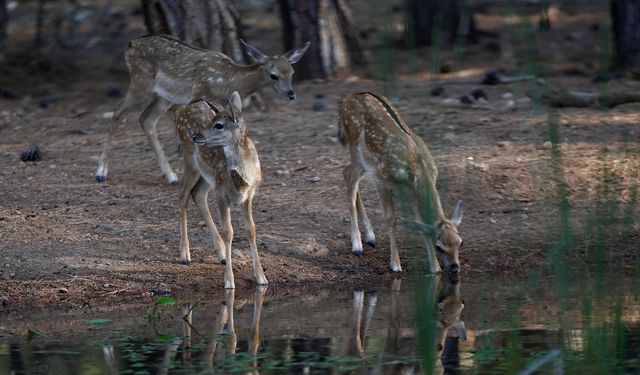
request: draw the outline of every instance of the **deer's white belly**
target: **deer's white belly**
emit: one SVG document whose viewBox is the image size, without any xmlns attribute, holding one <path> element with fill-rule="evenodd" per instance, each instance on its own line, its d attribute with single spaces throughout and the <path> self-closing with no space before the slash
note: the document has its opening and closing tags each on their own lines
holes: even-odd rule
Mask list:
<svg viewBox="0 0 640 375">
<path fill-rule="evenodd" d="M 192 83 L 188 80 L 181 80 L 167 74 L 160 70 L 157 72 L 153 92 L 162 98 L 179 105 L 186 105 L 191 101 Z"/>
</svg>

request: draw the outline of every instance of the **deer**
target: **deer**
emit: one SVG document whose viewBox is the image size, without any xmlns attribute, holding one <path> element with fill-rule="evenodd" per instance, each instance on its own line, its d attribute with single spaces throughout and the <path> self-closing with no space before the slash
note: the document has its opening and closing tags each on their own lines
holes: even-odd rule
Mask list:
<svg viewBox="0 0 640 375">
<path fill-rule="evenodd" d="M 231 222 L 230 206 L 236 204 L 241 206 L 248 236 L 253 266 L 253 274 L 258 285 L 268 285 L 260 260 L 256 243 L 256 228 L 252 214 L 252 201 L 257 188 L 261 180 L 261 170 L 257 151 L 254 144 L 250 138 L 242 116 L 242 103 L 239 92 L 235 91 L 229 96 L 226 110 L 203 99 L 198 100 L 175 110 L 175 122 L 179 137 L 183 145 L 184 173 L 181 190 L 178 197 L 178 205 L 180 228 L 180 263 L 189 264 L 191 260 L 188 237 L 187 212 L 190 197 L 192 198 L 207 226 L 220 261 L 225 266 L 224 283 L 225 290 L 235 288 L 231 257 L 233 230 Z M 208 204 L 208 193 L 213 190 L 222 221 L 221 235 L 212 219 Z"/>
<path fill-rule="evenodd" d="M 337 353 L 337 357 L 350 358 L 362 358 L 360 371 L 353 372 L 371 374 L 371 369 L 384 366 L 385 372 L 391 374 L 424 373 L 444 374 L 447 366 L 443 363 L 443 359 L 456 355 L 456 350 L 449 345 L 445 345 L 447 338 L 457 338 L 466 341 L 467 335 L 464 323 L 459 317 L 464 308 L 464 303 L 461 297 L 458 274 L 447 277 L 439 275 L 434 278 L 430 278 L 427 284 L 421 290 L 422 296 L 433 302 L 434 314 L 421 315 L 418 319 L 431 319 L 435 318 L 433 336 L 435 354 L 431 373 L 414 364 L 398 362 L 392 363 L 373 362 L 366 354 L 371 348 L 367 348 L 369 330 L 378 302 L 377 290 L 366 294 L 360 287 L 353 291 L 353 302 L 351 333 L 342 341 L 342 345 Z M 384 353 L 393 357 L 399 356 L 408 348 L 416 345 L 407 345 L 407 342 L 415 342 L 417 337 L 403 336 L 403 323 L 406 324 L 406 318 L 401 315 L 401 307 L 405 305 L 401 293 L 402 279 L 398 277 L 393 279 L 389 290 L 390 298 L 380 298 L 382 302 L 387 303 L 388 315 L 386 333 L 384 337 Z"/>
<path fill-rule="evenodd" d="M 179 185 L 179 179 L 171 167 L 158 140 L 157 129 L 158 120 L 174 106 L 186 105 L 196 99 L 203 97 L 213 101 L 223 101 L 234 91 L 238 91 L 241 97 L 246 97 L 256 92 L 260 87 L 269 83 L 279 93 L 289 100 L 294 100 L 296 95 L 292 87 L 293 67 L 304 55 L 310 44 L 308 41 L 302 48 L 291 50 L 282 55 L 266 55 L 243 40 L 241 42 L 252 63 L 248 65 L 238 64 L 229 57 L 220 52 L 197 48 L 171 36 L 165 35 L 148 35 L 131 40 L 124 55 L 130 76 L 130 83 L 125 97 L 117 104 L 99 160 L 96 175 L 97 181 L 101 183 L 107 180 L 109 160 L 111 158 L 113 138 L 121 123 L 125 122 L 129 113 L 138 108 L 145 106 L 139 118 L 140 123 L 148 139 L 162 173 L 170 185 Z"/>
<path fill-rule="evenodd" d="M 214 373 L 214 366 L 218 360 L 224 360 L 226 356 L 232 356 L 236 354 L 238 341 L 235 326 L 234 317 L 235 289 L 227 289 L 225 292 L 225 298 L 220 307 L 215 322 L 214 329 L 211 333 L 208 345 L 204 353 L 204 360 L 210 373 Z M 258 360 L 257 356 L 261 341 L 260 328 L 260 324 L 267 286 L 258 286 L 254 293 L 253 308 L 251 324 L 247 341 L 247 353 L 252 360 L 248 364 L 250 368 L 244 373 L 249 374 L 259 374 L 258 368 Z"/>
<path fill-rule="evenodd" d="M 367 92 L 363 92 L 342 97 L 338 103 L 339 127 L 339 139 L 349 150 L 350 162 L 343 171 L 347 189 L 351 228 L 352 253 L 356 256 L 363 256 L 363 248 L 358 219 L 362 221 L 365 231 L 365 242 L 374 249 L 377 245 L 373 228 L 363 205 L 358 183 L 366 175 L 371 176 L 381 201 L 390 241 L 390 254 L 389 269 L 393 272 L 402 272 L 394 229 L 399 220 L 407 227 L 424 235 L 430 272 L 436 274 L 444 270 L 451 273 L 460 273 L 458 252 L 463 242 L 457 230 L 462 218 L 464 204 L 459 200 L 448 219 L 444 213 L 436 187 L 437 169 L 431 153 L 422 139 L 415 135 L 399 114 L 396 108 L 383 96 Z M 409 219 L 397 215 L 396 211 L 408 213 L 415 218 Z"/>
</svg>

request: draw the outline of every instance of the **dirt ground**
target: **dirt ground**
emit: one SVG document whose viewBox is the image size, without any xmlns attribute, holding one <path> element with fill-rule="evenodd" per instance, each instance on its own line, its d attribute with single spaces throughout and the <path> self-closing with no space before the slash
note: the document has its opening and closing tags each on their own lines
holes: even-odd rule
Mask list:
<svg viewBox="0 0 640 375">
<path fill-rule="evenodd" d="M 145 301 L 156 291 L 170 290 L 172 295 L 182 299 L 209 290 L 222 288 L 224 267 L 219 264 L 202 221 L 193 205 L 189 213 L 193 264 L 187 266 L 177 263 L 179 236 L 176 202 L 179 189 L 165 184 L 145 137 L 133 116 L 117 137 L 107 183 L 95 182 L 96 162 L 117 97 L 107 95 L 114 87 L 125 91 L 128 78 L 121 56 L 127 38 L 145 33 L 138 16 L 125 7 L 127 17 L 133 18 L 126 34 L 114 41 L 110 55 L 103 51 L 61 64 L 54 72 L 40 73 L 10 60 L 2 67 L 3 85 L 17 93 L 18 99 L 0 97 L 0 295 L 5 310 L 50 307 L 67 309 Z M 470 83 L 442 85 L 451 101 L 429 94 L 436 85 L 422 67 L 412 74 L 407 64 L 398 64 L 397 107 L 409 125 L 425 140 L 435 157 L 440 173 L 438 186 L 446 213 L 462 198 L 466 208 L 460 230 L 465 244 L 460 254 L 463 273 L 509 273 L 518 278 L 544 261 L 546 250 L 556 241 L 560 220 L 559 201 L 549 139 L 549 110 L 532 107 L 525 99 L 508 108 L 509 101 L 523 97 L 527 83 L 490 86 Z M 263 91 L 271 100 L 268 111 L 249 108 L 244 117 L 259 153 L 264 178 L 254 201 L 254 218 L 257 224 L 259 252 L 272 290 L 303 291 L 372 282 L 394 277 L 388 270 L 388 240 L 374 188 L 365 182 L 363 192 L 380 243 L 377 249 L 366 248 L 363 258 L 351 256 L 348 215 L 342 171 L 349 159 L 336 137 L 336 100 L 345 94 L 368 90 L 382 93 L 382 83 L 362 75 L 339 81 L 295 82 L 298 100 L 287 104 L 270 89 Z M 628 104 L 608 111 L 570 108 L 558 110 L 559 141 L 577 246 L 587 250 L 590 223 L 594 218 L 599 183 L 606 170 L 612 197 L 622 204 L 632 201 L 633 187 L 638 185 L 640 126 L 639 104 Z M 539 36 L 549 83 L 554 86 L 593 92 L 600 90 L 640 90 L 640 82 L 621 77 L 604 84 L 591 82 L 598 67 L 598 30 L 593 25 L 607 18 L 606 7 L 585 12 L 557 7 L 551 32 Z M 490 48 L 495 39 L 469 46 L 457 73 L 442 75 L 443 79 L 480 79 L 486 70 L 506 68 L 508 73 L 523 72 L 526 63 L 516 64 L 510 54 Z M 232 213 L 235 232 L 233 258 L 237 289 L 249 289 L 253 284 L 247 239 L 237 207 Z M 253 15 L 247 18 L 249 39 L 266 51 L 279 50 L 277 39 L 264 36 L 271 24 Z M 159 134 L 174 169 L 183 170 L 169 117 L 162 119 Z M 634 244 L 639 240 L 638 206 L 632 207 L 632 219 L 612 229 L 624 244 Z M 611 263 L 632 268 L 638 257 L 633 246 L 611 248 Z M 424 264 L 406 239 L 400 255 L 406 272 L 420 272 Z M 479 27 L 505 33 L 507 25 L 495 15 L 478 13 Z M 489 98 L 482 106 L 460 104 L 457 98 L 481 87 Z M 42 161 L 21 162 L 20 153 L 33 143 L 42 150 Z M 322 111 L 313 110 L 319 100 L 327 107 Z"/>
</svg>

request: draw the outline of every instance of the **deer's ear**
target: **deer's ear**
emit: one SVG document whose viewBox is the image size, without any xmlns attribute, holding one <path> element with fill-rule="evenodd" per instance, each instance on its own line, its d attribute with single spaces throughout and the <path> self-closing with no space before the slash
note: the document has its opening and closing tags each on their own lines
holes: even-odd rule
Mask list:
<svg viewBox="0 0 640 375">
<path fill-rule="evenodd" d="M 413 230 L 421 232 L 427 235 L 431 235 L 435 234 L 436 226 L 427 224 L 418 221 L 412 220 L 401 219 L 403 218 L 399 219 L 409 228 Z"/>
<path fill-rule="evenodd" d="M 461 223 L 462 218 L 464 209 L 462 200 L 459 200 L 456 205 L 449 219 L 450 222 L 457 226 Z"/>
<path fill-rule="evenodd" d="M 310 45 L 310 42 L 306 42 L 304 46 L 302 48 L 296 49 L 286 52 L 283 56 L 288 60 L 290 64 L 294 64 L 298 62 L 303 56 Z"/>
<path fill-rule="evenodd" d="M 242 101 L 238 92 L 236 91 L 235 91 L 228 97 L 229 109 L 233 117 L 234 122 L 239 122 L 242 116 Z"/>
<path fill-rule="evenodd" d="M 449 331 L 449 335 L 453 337 L 457 337 L 462 339 L 463 341 L 467 341 L 467 333 L 465 325 L 463 321 L 459 320 L 458 320 L 450 327 Z"/>
<path fill-rule="evenodd" d="M 250 45 L 242 39 L 240 39 L 241 42 L 245 48 L 245 50 L 247 54 L 253 61 L 258 63 L 263 64 L 266 62 L 268 57 L 256 48 Z"/>
<path fill-rule="evenodd" d="M 218 114 L 220 111 L 220 109 L 218 108 L 213 104 L 207 100 L 203 97 L 202 100 L 207 106 L 214 114 Z"/>
</svg>

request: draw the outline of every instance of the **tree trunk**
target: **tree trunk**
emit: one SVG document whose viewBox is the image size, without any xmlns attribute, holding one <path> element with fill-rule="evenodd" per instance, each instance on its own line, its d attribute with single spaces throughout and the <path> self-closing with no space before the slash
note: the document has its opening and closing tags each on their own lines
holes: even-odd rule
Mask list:
<svg viewBox="0 0 640 375">
<path fill-rule="evenodd" d="M 464 0 L 405 0 L 406 18 L 407 26 L 405 30 L 406 35 L 405 39 L 411 47 L 416 47 L 432 45 L 451 45 L 458 41 L 458 38 L 473 38 L 475 29 L 470 7 Z"/>
<path fill-rule="evenodd" d="M 9 22 L 7 4 L 6 0 L 0 0 L 0 62 L 4 61 L 4 55 L 6 47 L 7 34 L 8 22 Z"/>
<path fill-rule="evenodd" d="M 640 0 L 611 0 L 611 9 L 612 25 L 614 37 L 617 67 L 624 69 L 629 70 L 640 75 Z"/>
<path fill-rule="evenodd" d="M 202 48 L 220 51 L 230 56 L 237 62 L 243 62 L 244 58 L 240 42 L 240 22 L 231 0 L 142 0 L 142 7 L 145 23 L 150 34 L 166 34 L 173 35 L 188 43 Z"/>
<path fill-rule="evenodd" d="M 361 44 L 349 10 L 344 0 L 279 0 L 283 29 L 285 49 L 289 50 L 300 47 L 307 41 L 312 42 L 301 63 L 296 66 L 296 72 L 299 77 L 304 78 L 321 79 L 331 77 L 344 77 L 351 73 L 352 67 L 364 64 Z"/>
</svg>

